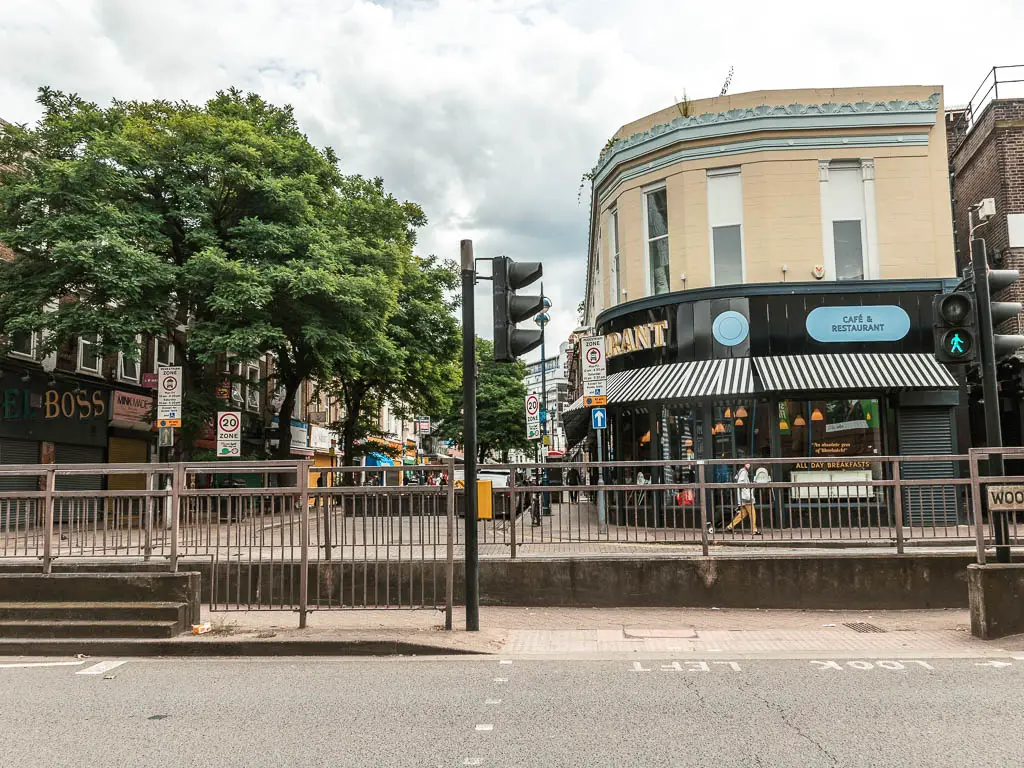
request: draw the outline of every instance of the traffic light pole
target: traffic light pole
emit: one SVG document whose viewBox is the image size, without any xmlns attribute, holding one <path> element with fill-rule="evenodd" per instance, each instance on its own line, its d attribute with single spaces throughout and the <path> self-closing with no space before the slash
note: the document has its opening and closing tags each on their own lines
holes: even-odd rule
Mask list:
<svg viewBox="0 0 1024 768">
<path fill-rule="evenodd" d="M 539 453 L 541 468 L 541 486 L 548 486 L 548 472 L 546 464 L 546 455 L 549 415 L 547 410 L 546 391 L 546 362 L 545 339 L 546 322 L 542 322 L 541 327 L 541 343 L 540 347 L 541 353 L 541 409 L 544 417 L 541 421 L 541 437 Z M 551 515 L 550 500 L 549 496 L 545 491 L 542 495 L 542 514 Z M 544 297 L 542 283 L 541 288 L 541 296 Z"/>
<path fill-rule="evenodd" d="M 1002 438 L 999 407 L 993 320 L 990 309 L 992 300 L 988 275 L 989 271 L 985 241 L 981 239 L 971 239 L 970 251 L 976 297 L 978 330 L 980 343 L 979 360 L 982 372 L 983 398 L 986 432 L 986 446 L 990 448 L 1002 448 Z M 990 511 L 990 520 L 993 528 L 997 562 L 1010 563 L 1009 531 L 1005 512 Z M 988 456 L 989 476 L 1000 476 L 1004 474 L 1002 453 L 993 453 Z"/>
<path fill-rule="evenodd" d="M 475 289 L 475 262 L 472 240 L 461 240 L 463 372 L 464 452 L 465 576 L 466 631 L 479 631 L 479 568 L 477 510 L 477 429 L 476 404 L 475 309 L 474 295 Z"/>
</svg>

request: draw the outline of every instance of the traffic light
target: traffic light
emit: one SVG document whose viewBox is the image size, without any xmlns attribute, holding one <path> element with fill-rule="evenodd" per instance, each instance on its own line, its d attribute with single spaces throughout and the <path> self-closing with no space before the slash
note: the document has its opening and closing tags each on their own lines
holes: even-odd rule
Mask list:
<svg viewBox="0 0 1024 768">
<path fill-rule="evenodd" d="M 1006 269 L 995 270 L 987 269 L 987 285 L 979 285 L 978 269 L 975 273 L 975 287 L 979 312 L 984 312 L 987 305 L 992 324 L 992 344 L 996 361 L 1008 358 L 1024 345 L 1024 336 L 1000 334 L 995 332 L 999 325 L 1008 320 L 1019 316 L 1022 311 L 1022 303 L 1014 301 L 994 301 L 993 297 L 1000 291 L 1009 287 L 1018 281 L 1020 274 L 1018 270 Z M 979 261 L 987 267 L 986 242 L 982 239 L 974 239 L 971 248 L 979 254 Z"/>
<path fill-rule="evenodd" d="M 514 362 L 520 356 L 538 347 L 541 343 L 542 331 L 519 329 L 516 324 L 533 317 L 544 309 L 543 297 L 539 295 L 522 296 L 516 295 L 516 291 L 537 281 L 543 274 L 542 264 L 537 262 L 517 262 L 503 256 L 493 259 L 493 307 L 494 361 L 499 362 Z"/>
<path fill-rule="evenodd" d="M 933 298 L 933 334 L 936 358 L 941 362 L 955 364 L 972 362 L 977 355 L 976 315 L 974 297 L 968 293 L 954 292 L 938 295 Z"/>
</svg>

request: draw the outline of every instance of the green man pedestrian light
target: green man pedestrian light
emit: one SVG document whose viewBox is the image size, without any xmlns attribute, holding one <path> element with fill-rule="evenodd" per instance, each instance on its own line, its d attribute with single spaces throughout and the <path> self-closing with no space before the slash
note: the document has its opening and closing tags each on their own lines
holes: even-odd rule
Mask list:
<svg viewBox="0 0 1024 768">
<path fill-rule="evenodd" d="M 938 360 L 948 364 L 961 364 L 973 361 L 976 356 L 976 318 L 974 298 L 971 294 L 959 292 L 937 295 L 933 301 L 933 336 L 935 344 L 935 353 Z"/>
</svg>

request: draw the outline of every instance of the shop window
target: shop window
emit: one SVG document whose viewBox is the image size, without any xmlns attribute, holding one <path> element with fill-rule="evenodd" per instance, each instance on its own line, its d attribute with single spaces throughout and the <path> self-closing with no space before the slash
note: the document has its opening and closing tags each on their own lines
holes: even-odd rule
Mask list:
<svg viewBox="0 0 1024 768">
<path fill-rule="evenodd" d="M 645 193 L 645 234 L 647 243 L 650 292 L 656 295 L 669 292 L 670 287 L 669 249 L 668 232 L 667 191 L 663 188 Z"/>
<path fill-rule="evenodd" d="M 36 333 L 21 331 L 11 334 L 10 339 L 10 354 L 17 356 L 35 359 L 36 345 Z"/>
<path fill-rule="evenodd" d="M 95 334 L 85 334 L 79 338 L 78 351 L 77 370 L 80 372 L 92 373 L 96 374 L 100 373 L 100 368 L 101 360 L 99 348 L 99 337 Z"/>
<path fill-rule="evenodd" d="M 138 384 L 140 376 L 139 351 L 141 344 L 141 335 L 136 340 L 136 348 L 130 356 L 126 356 L 123 351 L 118 353 L 118 376 L 119 380 Z"/>
<path fill-rule="evenodd" d="M 170 340 L 162 337 L 157 337 L 154 341 L 154 372 L 161 366 L 167 366 L 174 365 L 175 359 L 175 349 Z"/>
<path fill-rule="evenodd" d="M 722 168 L 707 171 L 708 223 L 710 230 L 713 285 L 741 284 L 745 277 L 744 270 L 742 220 L 742 180 L 740 167 Z"/>
<path fill-rule="evenodd" d="M 849 479 L 881 479 L 880 464 L 862 459 L 855 461 L 835 461 L 844 457 L 862 457 L 883 454 L 882 432 L 880 421 L 880 401 L 875 399 L 837 399 L 839 400 L 781 401 L 778 407 L 778 425 L 782 457 L 797 459 L 789 469 L 791 473 L 838 472 L 853 472 Z"/>
<path fill-rule="evenodd" d="M 259 412 L 261 404 L 260 373 L 258 366 L 249 365 L 247 369 L 246 400 L 246 408 L 250 411 L 255 412 Z"/>
<path fill-rule="evenodd" d="M 858 220 L 833 221 L 833 238 L 836 267 L 836 280 L 863 280 L 865 276 L 862 237 L 862 222 Z"/>
</svg>

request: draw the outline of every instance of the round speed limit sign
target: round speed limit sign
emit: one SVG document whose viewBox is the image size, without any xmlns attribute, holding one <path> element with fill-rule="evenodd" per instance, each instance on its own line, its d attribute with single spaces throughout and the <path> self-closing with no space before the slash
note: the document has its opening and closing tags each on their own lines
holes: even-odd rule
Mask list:
<svg viewBox="0 0 1024 768">
<path fill-rule="evenodd" d="M 529 416 L 533 416 L 539 412 L 540 405 L 538 397 L 535 395 L 531 395 L 527 397 L 526 404 L 526 411 Z"/>
<path fill-rule="evenodd" d="M 232 433 L 237 431 L 240 425 L 240 421 L 236 413 L 221 413 L 219 420 L 219 431 L 226 433 Z"/>
</svg>

